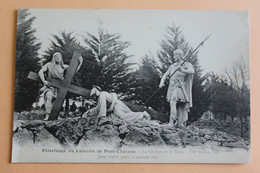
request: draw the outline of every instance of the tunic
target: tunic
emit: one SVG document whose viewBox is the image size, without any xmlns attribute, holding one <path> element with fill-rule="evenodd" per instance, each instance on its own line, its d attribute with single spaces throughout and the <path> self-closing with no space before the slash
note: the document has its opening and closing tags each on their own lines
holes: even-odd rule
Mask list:
<svg viewBox="0 0 260 173">
<path fill-rule="evenodd" d="M 191 88 L 192 80 L 192 76 L 191 74 L 187 74 L 179 71 L 175 71 L 177 72 L 168 80 L 170 81 L 168 89 L 166 98 L 168 102 L 172 101 L 176 101 L 185 103 L 188 102 L 192 105 Z M 175 70 L 175 69 L 179 67 L 179 64 L 174 63 L 173 66 L 172 64 L 168 70 L 169 77 Z M 193 68 L 191 64 L 192 63 L 185 63 L 183 66 L 183 68 L 188 69 Z"/>
<path fill-rule="evenodd" d="M 50 62 L 48 63 L 47 63 L 42 67 L 43 71 L 47 71 L 47 75 L 48 77 L 60 80 L 62 80 L 64 79 L 64 75 L 65 69 L 69 66 L 67 65 L 63 65 L 63 67 L 59 64 L 54 63 L 56 62 Z M 48 98 L 56 98 L 57 96 L 58 89 L 52 86 L 45 86 L 39 90 L 44 92 L 41 94 L 44 98 L 44 102 L 46 111 L 46 113 L 50 114 L 52 108 L 52 104 L 51 100 L 47 99 Z"/>
<path fill-rule="evenodd" d="M 188 112 L 190 111 L 190 107 L 192 107 L 192 86 L 193 74 L 187 74 L 180 71 L 176 71 L 176 73 L 168 80 L 170 81 L 168 89 L 166 98 L 168 102 L 173 101 L 184 103 L 183 106 L 179 106 L 178 111 L 178 121 L 179 123 L 183 123 L 187 121 L 188 119 Z M 171 65 L 167 72 L 169 77 L 175 71 L 175 69 L 179 67 L 179 64 L 174 63 L 176 64 Z M 193 69 L 193 67 L 191 63 L 187 62 L 182 66 L 187 70 L 189 70 Z"/>
</svg>

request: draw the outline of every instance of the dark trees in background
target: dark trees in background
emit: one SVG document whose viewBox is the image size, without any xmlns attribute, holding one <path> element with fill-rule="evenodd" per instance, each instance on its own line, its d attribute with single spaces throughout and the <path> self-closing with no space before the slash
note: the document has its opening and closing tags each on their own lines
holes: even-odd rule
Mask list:
<svg viewBox="0 0 260 173">
<path fill-rule="evenodd" d="M 230 83 L 236 92 L 236 96 L 237 108 L 236 114 L 237 112 L 237 116 L 240 120 L 241 126 L 241 136 L 244 137 L 244 123 L 248 125 L 248 131 L 250 126 L 250 121 L 248 121 L 248 117 L 250 116 L 250 96 L 249 83 L 250 75 L 249 66 L 249 62 L 247 61 L 242 57 L 241 58 L 235 61 L 232 65 L 231 69 L 228 70 L 226 67 L 225 71 L 227 76 Z"/>
<path fill-rule="evenodd" d="M 231 121 L 232 124 L 235 119 L 240 123 L 240 134 L 242 137 L 249 138 L 250 122 L 249 118 L 250 116 L 250 100 L 249 77 L 249 63 L 242 58 L 237 60 L 233 63 L 232 67 L 228 69 L 225 69 L 226 77 L 222 76 L 221 79 L 217 74 L 212 74 L 205 84 L 205 90 L 208 95 L 209 99 L 209 103 L 211 107 L 216 119 L 227 120 L 228 117 Z"/>
<path fill-rule="evenodd" d="M 133 73 L 132 74 L 130 79 L 129 80 L 129 85 L 128 90 L 126 94 L 127 95 L 126 100 L 133 102 L 133 103 L 141 105 L 145 103 L 147 100 L 154 92 L 158 87 L 158 83 L 160 79 L 158 68 L 158 64 L 155 60 L 150 57 L 152 57 L 151 55 L 144 58 L 143 58 L 140 66 L 138 70 Z M 162 97 L 162 94 L 160 90 L 159 93 L 149 102 L 148 106 L 152 108 L 165 113 L 168 112 L 164 109 L 164 105 L 165 97 Z M 165 91 L 165 88 L 161 89 Z"/>
<path fill-rule="evenodd" d="M 237 101 L 237 93 L 232 86 L 228 84 L 227 80 L 223 79 L 220 79 L 216 74 L 212 74 L 205 85 L 205 89 L 211 99 L 209 100 L 211 108 L 211 111 L 215 114 L 215 118 L 225 120 L 229 117 L 233 119 L 237 114 L 237 110 L 236 110 L 238 105 L 236 99 Z"/>
<path fill-rule="evenodd" d="M 37 38 L 34 35 L 36 30 L 32 28 L 32 23 L 36 18 L 31 16 L 27 9 L 18 9 L 17 26 L 17 30 L 16 53 L 16 61 L 15 84 L 15 99 L 14 110 L 17 111 L 27 110 L 31 109 L 32 103 L 36 101 L 37 97 L 39 94 L 39 85 L 37 82 L 27 79 L 27 74 L 28 76 L 29 71 L 36 71 L 39 69 L 39 65 L 37 64 L 38 60 L 38 55 L 37 51 L 39 50 L 41 43 L 37 42 Z"/>
</svg>

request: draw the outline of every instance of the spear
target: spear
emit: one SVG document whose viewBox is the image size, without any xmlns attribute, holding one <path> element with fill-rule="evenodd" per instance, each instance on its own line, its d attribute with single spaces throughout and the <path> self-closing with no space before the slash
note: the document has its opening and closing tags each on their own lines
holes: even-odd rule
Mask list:
<svg viewBox="0 0 260 173">
<path fill-rule="evenodd" d="M 209 39 L 209 37 L 212 35 L 208 35 L 193 51 L 185 57 L 183 61 L 179 66 L 178 68 L 176 68 L 174 72 L 169 76 L 169 79 L 177 72 L 179 68 L 180 67 L 184 65 L 185 62 L 199 49 L 199 47 L 203 46 L 204 42 Z M 147 106 L 147 104 L 158 92 L 161 88 L 158 88 L 150 97 L 145 103 L 145 104 L 141 106 L 138 110 L 139 112 L 146 104 Z"/>
</svg>

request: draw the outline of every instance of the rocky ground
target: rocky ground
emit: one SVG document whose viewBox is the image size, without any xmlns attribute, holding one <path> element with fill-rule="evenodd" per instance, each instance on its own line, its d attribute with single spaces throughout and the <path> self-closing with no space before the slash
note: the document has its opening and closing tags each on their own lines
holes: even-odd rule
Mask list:
<svg viewBox="0 0 260 173">
<path fill-rule="evenodd" d="M 95 118 L 82 118 L 80 117 L 61 119 L 54 121 L 41 121 L 42 118 L 33 113 L 14 113 L 13 140 L 20 145 L 27 145 L 28 143 L 32 143 L 36 145 L 46 146 L 50 143 L 56 143 L 65 147 L 77 147 L 84 148 L 98 144 L 118 149 L 123 147 L 150 146 L 166 146 L 180 148 L 200 146 L 211 146 L 229 148 L 237 148 L 247 150 L 250 148 L 250 144 L 249 139 L 244 139 L 238 136 L 227 133 L 220 129 L 219 126 L 214 125 L 214 120 L 207 121 L 205 120 L 200 120 L 197 122 L 192 124 L 185 128 L 175 128 L 166 126 L 157 121 L 142 121 L 129 123 L 118 120 L 111 120 L 101 121 L 98 126 L 95 126 Z"/>
</svg>

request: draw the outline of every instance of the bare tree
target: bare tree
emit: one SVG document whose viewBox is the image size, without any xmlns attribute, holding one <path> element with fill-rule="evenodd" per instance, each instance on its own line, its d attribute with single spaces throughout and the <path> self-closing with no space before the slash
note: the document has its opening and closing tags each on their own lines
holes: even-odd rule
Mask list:
<svg viewBox="0 0 260 173">
<path fill-rule="evenodd" d="M 243 118 L 249 116 L 250 104 L 250 97 L 249 90 L 250 86 L 249 81 L 250 77 L 249 64 L 248 60 L 247 62 L 244 57 L 242 57 L 233 63 L 231 68 L 229 69 L 225 68 L 225 73 L 227 76 L 231 85 L 236 89 L 238 93 L 237 98 L 238 106 L 237 111 L 237 115 L 240 119 L 241 125 L 241 135 L 243 138 Z"/>
<path fill-rule="evenodd" d="M 243 92 L 246 86 L 247 87 L 249 88 L 249 68 L 249 63 L 244 59 L 246 58 L 241 57 L 241 58 L 234 62 L 230 70 L 229 71 L 226 67 L 225 70 L 225 72 L 231 84 L 239 91 Z"/>
</svg>

